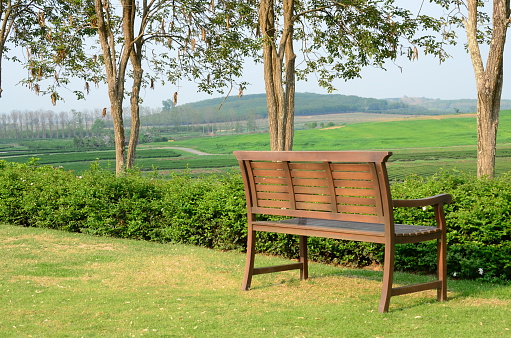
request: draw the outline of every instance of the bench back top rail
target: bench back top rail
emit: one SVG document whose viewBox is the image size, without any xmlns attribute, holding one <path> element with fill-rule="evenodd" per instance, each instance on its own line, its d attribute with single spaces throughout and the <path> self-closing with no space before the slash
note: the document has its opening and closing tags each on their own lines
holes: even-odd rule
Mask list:
<svg viewBox="0 0 511 338">
<path fill-rule="evenodd" d="M 366 222 L 393 225 L 392 207 L 390 191 L 385 163 L 392 153 L 383 151 L 285 151 L 281 152 L 261 151 L 235 151 L 235 155 L 238 159 L 244 180 L 247 206 L 249 213 L 338 220 L 345 221 Z"/>
</svg>

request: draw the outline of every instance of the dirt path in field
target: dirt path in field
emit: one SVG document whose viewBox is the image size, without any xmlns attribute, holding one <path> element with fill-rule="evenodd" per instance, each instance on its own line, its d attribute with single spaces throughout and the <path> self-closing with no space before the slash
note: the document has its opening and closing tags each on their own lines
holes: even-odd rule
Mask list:
<svg viewBox="0 0 511 338">
<path fill-rule="evenodd" d="M 205 155 L 217 155 L 219 154 L 215 154 L 207 153 L 190 148 L 178 147 L 159 147 L 156 149 L 171 149 L 180 150 L 192 153 L 196 155 L 202 156 Z"/>
</svg>

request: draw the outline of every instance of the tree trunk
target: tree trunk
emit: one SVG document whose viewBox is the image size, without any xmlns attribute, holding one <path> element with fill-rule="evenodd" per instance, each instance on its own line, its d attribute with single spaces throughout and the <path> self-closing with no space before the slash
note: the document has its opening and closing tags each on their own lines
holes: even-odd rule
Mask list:
<svg viewBox="0 0 511 338">
<path fill-rule="evenodd" d="M 284 145 L 284 150 L 292 150 L 294 131 L 294 107 L 296 86 L 295 75 L 295 61 L 296 57 L 293 46 L 293 32 L 294 0 L 284 0 L 284 28 L 288 35 L 284 42 L 285 46 L 285 55 L 286 59 L 285 68 L 285 103 L 286 113 L 285 111 L 286 119 Z"/>
<path fill-rule="evenodd" d="M 127 163 L 127 167 L 129 168 L 133 167 L 135 163 L 136 153 L 136 149 L 139 137 L 140 124 L 139 109 L 139 96 L 142 82 L 143 70 L 141 66 L 141 55 L 134 51 L 131 58 L 132 62 L 133 70 L 133 83 L 130 101 L 131 115 L 131 130 L 129 143 L 128 148 Z"/>
<path fill-rule="evenodd" d="M 275 32 L 276 28 L 274 6 L 274 0 L 262 0 L 260 3 L 259 14 L 259 21 L 260 27 L 263 37 L 263 54 L 265 86 L 266 90 L 268 111 L 268 118 L 270 138 L 270 150 L 277 151 L 291 150 L 294 130 L 294 108 L 295 86 L 295 71 L 294 64 L 296 56 L 293 51 L 293 22 L 292 18 L 294 11 L 294 4 L 293 0 L 284 0 L 284 26 L 283 35 L 279 46 L 277 48 Z M 284 56 L 285 58 L 285 69 L 283 64 Z"/>
<path fill-rule="evenodd" d="M 469 51 L 474 71 L 476 82 L 478 99 L 477 112 L 477 177 L 495 177 L 495 162 L 496 144 L 503 79 L 503 56 L 507 30 L 508 20 L 510 13 L 510 0 L 493 0 L 493 28 L 489 52 L 485 68 L 481 55 L 477 38 L 477 23 L 478 13 L 477 0 L 468 0 L 468 16 L 465 22 Z"/>
<path fill-rule="evenodd" d="M 125 137 L 122 106 L 124 97 L 124 85 L 126 69 L 133 46 L 133 33 L 132 29 L 136 5 L 133 0 L 129 0 L 121 1 L 122 7 L 122 27 L 124 39 L 121 55 L 117 56 L 116 47 L 116 39 L 110 28 L 115 24 L 110 20 L 109 11 L 110 6 L 107 0 L 95 0 L 95 10 L 97 16 L 99 39 L 103 54 L 107 80 L 109 97 L 111 106 L 111 114 L 113 118 L 116 159 L 116 173 L 121 174 L 126 168 L 125 143 Z"/>
<path fill-rule="evenodd" d="M 118 174 L 123 173 L 126 167 L 125 157 L 125 133 L 123 119 L 123 113 L 122 106 L 123 98 L 110 97 L 111 107 L 111 113 L 113 120 L 114 140 L 115 144 L 116 164 L 116 173 Z"/>
</svg>

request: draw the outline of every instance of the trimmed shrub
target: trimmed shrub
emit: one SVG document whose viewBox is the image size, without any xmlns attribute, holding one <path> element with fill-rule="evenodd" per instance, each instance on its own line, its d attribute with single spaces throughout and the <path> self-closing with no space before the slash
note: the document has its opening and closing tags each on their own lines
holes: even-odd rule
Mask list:
<svg viewBox="0 0 511 338">
<path fill-rule="evenodd" d="M 511 244 L 510 240 L 511 230 L 511 184 L 509 175 L 504 175 L 498 178 L 490 179 L 478 179 L 467 174 L 452 172 L 443 172 L 428 178 L 410 176 L 403 182 L 393 184 L 393 198 L 419 198 L 445 192 L 453 195 L 453 203 L 445 207 L 448 230 L 448 268 L 451 276 L 459 278 L 480 278 L 493 281 L 511 280 Z M 434 243 L 415 244 L 399 245 L 397 249 L 397 258 L 396 266 L 403 270 L 432 272 L 437 264 L 432 253 Z M 432 209 L 412 208 L 400 208 L 395 210 L 395 219 L 397 223 L 429 224 L 433 216 Z"/>
<path fill-rule="evenodd" d="M 62 169 L 39 165 L 33 160 L 25 165 L 0 161 L 0 221 L 18 225 L 51 228 L 97 235 L 157 241 L 186 243 L 224 250 L 245 250 L 247 232 L 245 199 L 242 180 L 238 173 L 197 178 L 184 174 L 174 174 L 169 177 L 145 176 L 135 171 L 118 177 L 95 164 L 80 176 Z M 471 176 L 454 172 L 442 172 L 431 177 L 408 176 L 405 181 L 392 183 L 393 197 L 400 199 L 421 198 L 441 193 L 453 194 L 453 203 L 445 207 L 448 226 L 448 273 L 455 278 L 481 279 L 498 282 L 508 282 L 511 278 L 511 186 L 509 174 L 495 179 L 477 179 Z M 309 256 L 314 261 L 357 267 L 383 263 L 383 246 L 378 244 L 317 238 L 309 238 Z M 429 274 L 436 269 L 435 242 L 397 245 L 396 269 Z M 298 240 L 296 236 L 271 233 L 258 233 L 257 251 L 292 258 L 298 257 Z M 432 208 L 399 208 L 395 210 L 396 223 L 431 225 L 435 221 Z"/>
</svg>

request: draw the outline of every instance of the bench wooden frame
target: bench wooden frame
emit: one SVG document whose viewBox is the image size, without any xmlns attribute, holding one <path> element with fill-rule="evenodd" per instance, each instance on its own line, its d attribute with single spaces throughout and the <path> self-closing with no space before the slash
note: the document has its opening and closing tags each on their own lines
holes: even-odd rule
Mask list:
<svg viewBox="0 0 511 338">
<path fill-rule="evenodd" d="M 390 297 L 436 288 L 438 301 L 443 301 L 447 299 L 446 236 L 446 224 L 443 205 L 451 202 L 451 195 L 445 194 L 417 200 L 392 200 L 386 167 L 386 161 L 392 153 L 381 151 L 287 151 L 281 152 L 259 151 L 235 151 L 235 155 L 239 162 L 244 182 L 247 205 L 248 228 L 247 257 L 242 290 L 249 290 L 253 275 L 299 269 L 301 279 L 308 279 L 307 246 L 307 237 L 311 236 L 380 243 L 385 244 L 383 283 L 378 312 L 388 312 Z M 430 240 L 437 240 L 437 279 L 429 282 L 393 288 L 395 245 L 399 243 L 415 243 Z M 263 231 L 298 235 L 300 257 L 298 263 L 254 268 L 256 231 Z M 436 226 L 422 226 L 394 224 L 393 207 L 420 207 L 433 206 L 436 220 Z M 292 218 L 279 221 L 256 221 L 256 214 L 288 216 Z"/>
</svg>

